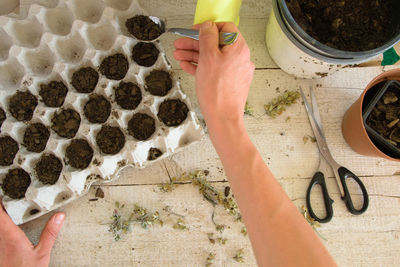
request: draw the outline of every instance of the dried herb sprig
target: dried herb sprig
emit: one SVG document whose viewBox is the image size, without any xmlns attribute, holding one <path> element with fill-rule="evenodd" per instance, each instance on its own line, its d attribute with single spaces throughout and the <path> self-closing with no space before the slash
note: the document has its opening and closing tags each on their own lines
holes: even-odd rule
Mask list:
<svg viewBox="0 0 400 267">
<path fill-rule="evenodd" d="M 160 218 L 159 212 L 157 211 L 153 213 L 152 212 L 148 212 L 147 209 L 146 209 L 142 207 L 137 204 L 135 204 L 134 210 L 133 212 L 130 216 L 129 220 L 133 222 L 139 222 L 142 227 L 142 228 L 146 229 L 150 226 L 154 225 L 155 224 L 163 225 L 163 221 Z"/>
<path fill-rule="evenodd" d="M 185 221 L 181 218 L 178 218 L 177 222 L 173 225 L 174 230 L 175 229 L 184 230 L 188 229 L 188 226 L 185 225 Z"/>
<path fill-rule="evenodd" d="M 273 118 L 283 113 L 286 109 L 286 107 L 291 105 L 295 103 L 300 96 L 300 95 L 299 91 L 295 90 L 289 91 L 286 90 L 285 92 L 271 100 L 271 101 L 263 107 L 265 108 L 267 115 L 268 115 Z"/>
<path fill-rule="evenodd" d="M 252 116 L 254 115 L 254 108 L 247 103 L 249 102 L 246 102 L 244 110 L 244 114 Z"/>
<path fill-rule="evenodd" d="M 121 216 L 118 209 L 121 208 L 118 202 L 116 204 L 116 208 L 115 208 L 111 217 L 112 222 L 109 225 L 109 232 L 111 232 L 113 236 L 115 241 L 121 240 L 120 239 L 122 235 L 127 233 L 127 232 L 131 231 L 131 223 L 126 219 Z"/>
<path fill-rule="evenodd" d="M 208 267 L 212 265 L 216 255 L 215 253 L 210 252 L 207 258 L 205 266 Z"/>
<path fill-rule="evenodd" d="M 247 235 L 247 229 L 244 225 L 241 229 L 241 233 L 245 236 Z"/>
<path fill-rule="evenodd" d="M 238 262 L 243 263 L 244 261 L 244 251 L 243 249 L 239 249 L 234 256 L 233 259 Z"/>
</svg>

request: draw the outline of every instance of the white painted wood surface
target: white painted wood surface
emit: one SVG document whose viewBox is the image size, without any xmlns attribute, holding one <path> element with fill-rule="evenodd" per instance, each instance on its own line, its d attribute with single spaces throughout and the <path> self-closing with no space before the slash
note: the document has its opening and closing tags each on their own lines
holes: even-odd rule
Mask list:
<svg viewBox="0 0 400 267">
<path fill-rule="evenodd" d="M 276 89 L 283 91 L 309 85 L 317 85 L 316 93 L 328 143 L 334 157 L 340 162 L 362 178 L 370 195 L 370 206 L 366 213 L 360 216 L 350 215 L 340 198 L 334 178 L 328 178 L 328 187 L 334 202 L 334 219 L 318 229 L 328 249 L 340 266 L 400 266 L 400 163 L 358 155 L 349 148 L 341 134 L 341 120 L 346 109 L 358 98 L 366 84 L 385 69 L 381 67 L 347 68 L 323 79 L 310 81 L 296 79 L 279 70 L 268 55 L 264 42 L 266 24 L 272 1 L 244 0 L 241 13 L 241 30 L 251 48 L 252 58 L 257 67 L 248 100 L 255 110 L 256 117 L 245 116 L 245 121 L 249 135 L 276 177 L 296 206 L 300 208 L 305 202 L 305 192 L 311 177 L 317 168 L 319 157 L 316 144 L 303 142 L 303 136 L 312 133 L 303 105 L 299 103 L 288 108 L 287 112 L 274 120 L 264 115 L 263 105 L 276 96 Z M 106 197 L 97 201 L 88 201 L 94 197 L 95 188 L 86 196 L 61 209 L 68 215 L 52 253 L 51 266 L 204 266 L 209 252 L 216 252 L 215 266 L 256 266 L 249 239 L 240 233 L 241 225 L 233 222 L 231 217 L 225 215 L 223 210 L 217 210 L 216 220 L 232 227 L 221 234 L 229 240 L 226 245 L 209 244 L 207 232 L 216 232 L 211 220 L 212 208 L 192 185 L 184 185 L 169 193 L 160 192 L 157 185 L 170 180 L 168 175 L 177 175 L 183 171 L 206 169 L 210 171 L 209 179 L 221 188 L 227 185 L 226 178 L 217 155 L 209 139 L 205 139 L 171 158 L 142 170 L 126 169 L 121 173 L 121 178 L 112 184 L 101 186 Z M 107 226 L 116 201 L 131 206 L 138 203 L 152 210 L 160 210 L 167 205 L 171 206 L 174 212 L 185 215 L 189 230 L 183 231 L 172 229 L 172 219 L 167 219 L 167 225 L 146 230 L 137 227 L 120 241 L 114 242 Z M 153 14 L 167 19 L 169 25 L 190 27 L 195 9 L 195 0 L 171 0 L 157 1 L 140 0 L 143 7 Z M 177 75 L 181 80 L 183 88 L 197 106 L 194 88 L 194 79 L 180 70 L 177 64 L 172 58 L 174 36 L 168 35 L 161 39 Z M 34 243 L 38 240 L 40 232 L 50 215 L 21 226 Z M 231 258 L 239 247 L 245 249 L 245 263 L 237 263 Z M 292 118 L 286 123 L 286 117 Z"/>
</svg>

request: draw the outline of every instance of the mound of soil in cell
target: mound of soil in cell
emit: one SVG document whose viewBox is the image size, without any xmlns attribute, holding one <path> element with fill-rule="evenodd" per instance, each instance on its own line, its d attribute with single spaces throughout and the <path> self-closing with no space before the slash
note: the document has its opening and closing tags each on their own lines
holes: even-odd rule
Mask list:
<svg viewBox="0 0 400 267">
<path fill-rule="evenodd" d="M 155 120 L 150 116 L 146 114 L 142 113 L 137 113 L 132 116 L 132 117 L 128 123 L 128 130 L 129 134 L 133 136 L 135 138 L 142 141 L 147 139 L 150 138 L 155 131 Z"/>
<path fill-rule="evenodd" d="M 324 44 L 331 47 L 347 51 L 363 51 L 377 48 L 385 43 L 393 36 L 394 22 L 390 13 L 394 6 L 386 0 L 375 0 L 377 1 L 363 0 L 355 1 L 349 0 L 329 1 L 307 0 L 286 0 L 287 5 L 296 22 L 311 36 L 315 39 Z"/>
<path fill-rule="evenodd" d="M 131 82 L 119 82 L 121 83 L 117 86 L 119 87 L 114 87 L 115 96 L 115 100 L 119 106 L 120 106 L 124 109 L 131 110 L 135 109 L 140 103 L 142 99 L 142 96 L 140 88 L 135 84 Z"/>
<path fill-rule="evenodd" d="M 152 95 L 157 96 L 166 96 L 172 87 L 172 80 L 169 73 L 165 71 L 159 70 L 154 70 L 150 72 L 150 74 L 145 78 L 146 86 L 146 90 L 150 92 Z"/>
<path fill-rule="evenodd" d="M 114 155 L 121 151 L 125 144 L 125 137 L 123 133 L 119 127 L 103 126 L 99 132 L 96 137 L 96 142 L 102 153 Z"/>
<path fill-rule="evenodd" d="M 19 121 L 29 121 L 32 119 L 33 113 L 38 103 L 37 98 L 32 94 L 28 91 L 21 92 L 21 91 L 15 94 L 10 98 L 9 103 L 9 110 L 13 117 L 17 119 Z"/>
<path fill-rule="evenodd" d="M 43 151 L 46 147 L 48 139 L 49 139 L 50 133 L 49 129 L 44 125 L 40 123 L 36 123 L 29 125 L 26 129 L 24 135 L 23 143 L 27 150 L 31 152 L 36 152 L 38 153 Z"/>
<path fill-rule="evenodd" d="M 79 113 L 72 109 L 62 109 L 61 111 L 57 113 L 55 112 L 51 121 L 52 122 L 51 129 L 55 131 L 60 137 L 62 137 L 70 139 L 74 137 L 78 130 L 80 125 L 81 119 Z"/>
<path fill-rule="evenodd" d="M 86 68 L 82 68 L 75 72 L 73 74 L 71 83 L 78 93 L 91 93 L 95 88 L 97 84 L 99 79 L 99 75 L 96 70 L 90 67 L 84 67 Z"/>
<path fill-rule="evenodd" d="M 27 172 L 20 168 L 16 168 L 8 171 L 3 181 L 2 188 L 5 194 L 14 199 L 20 199 L 24 197 L 27 190 L 31 182 L 31 178 Z"/>
<path fill-rule="evenodd" d="M 49 83 L 40 85 L 40 89 L 39 93 L 45 105 L 49 107 L 61 107 L 63 104 L 68 91 L 68 89 L 65 84 L 61 81 L 52 81 Z"/>
<path fill-rule="evenodd" d="M 111 112 L 111 105 L 109 101 L 103 96 L 95 94 L 91 95 L 88 101 L 85 105 L 84 107 L 84 111 L 85 115 L 89 122 L 94 123 L 104 123 L 108 118 Z"/>
<path fill-rule="evenodd" d="M 158 117 L 165 125 L 170 126 L 177 126 L 181 124 L 187 117 L 188 111 L 189 111 L 187 106 L 185 103 L 178 99 L 173 99 L 171 100 L 166 100 L 161 103 L 159 107 L 159 110 L 157 115 Z"/>
<path fill-rule="evenodd" d="M 133 47 L 132 52 L 132 59 L 138 64 L 142 66 L 149 67 L 153 65 L 157 61 L 159 53 L 159 51 L 156 46 L 152 43 L 139 42 Z"/>
<path fill-rule="evenodd" d="M 123 54 L 119 53 L 108 57 L 104 59 L 100 65 L 99 69 L 101 73 L 109 79 L 114 80 L 120 80 L 124 78 L 129 68 L 129 63 L 127 59 Z"/>
<path fill-rule="evenodd" d="M 147 160 L 151 161 L 156 159 L 162 155 L 163 154 L 162 151 L 156 148 L 150 148 L 149 153 L 148 151 L 148 156 Z"/>
<path fill-rule="evenodd" d="M 66 159 L 68 164 L 73 167 L 77 169 L 84 169 L 88 167 L 92 159 L 93 155 L 93 150 L 86 140 L 82 139 L 76 139 L 71 141 L 70 145 L 66 148 Z"/>
<path fill-rule="evenodd" d="M 150 41 L 155 39 L 159 37 L 163 32 L 163 31 L 160 26 L 153 21 L 147 16 L 142 15 L 138 15 L 128 19 L 125 24 L 129 32 L 130 33 L 135 37 L 140 40 L 146 41 Z"/>
<path fill-rule="evenodd" d="M 5 137 L 0 137 L 0 166 L 8 166 L 12 164 L 17 153 L 19 149 L 18 143 L 12 138 L 9 136 L 3 136 Z"/>
<path fill-rule="evenodd" d="M 46 155 L 42 155 L 40 159 L 37 163 L 35 167 L 35 171 L 39 180 L 44 184 L 48 184 L 52 185 L 56 183 L 58 180 L 63 167 L 61 160 L 57 157 L 52 154 L 44 154 Z"/>
<path fill-rule="evenodd" d="M 3 123 L 6 119 L 6 115 L 5 111 L 1 108 L 0 109 L 0 129 Z"/>
</svg>

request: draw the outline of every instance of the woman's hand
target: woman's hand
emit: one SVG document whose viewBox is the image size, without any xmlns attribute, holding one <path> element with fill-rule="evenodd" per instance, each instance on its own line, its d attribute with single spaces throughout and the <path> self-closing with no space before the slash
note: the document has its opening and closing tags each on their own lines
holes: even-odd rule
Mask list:
<svg viewBox="0 0 400 267">
<path fill-rule="evenodd" d="M 218 44 L 219 32 L 240 32 L 233 23 L 213 23 L 209 21 L 199 25 L 194 26 L 194 28 L 200 29 L 199 41 L 186 38 L 177 39 L 174 43 L 176 50 L 174 54 L 175 59 L 179 60 L 181 68 L 186 72 L 196 77 L 196 91 L 201 110 L 207 124 L 223 123 L 242 122 L 245 103 L 247 98 L 249 88 L 253 77 L 254 69 L 254 65 L 250 60 L 250 51 L 241 33 L 234 44 L 221 47 Z"/>
<path fill-rule="evenodd" d="M 30 267 L 37 267 L 48 266 L 50 259 L 50 254 L 54 243 L 64 221 L 65 215 L 62 213 L 58 213 L 52 216 L 45 227 L 41 235 L 39 243 L 35 246 L 31 243 L 22 230 L 14 224 L 3 208 L 0 200 L 0 267 L 15 267 L 19 266 Z"/>
</svg>

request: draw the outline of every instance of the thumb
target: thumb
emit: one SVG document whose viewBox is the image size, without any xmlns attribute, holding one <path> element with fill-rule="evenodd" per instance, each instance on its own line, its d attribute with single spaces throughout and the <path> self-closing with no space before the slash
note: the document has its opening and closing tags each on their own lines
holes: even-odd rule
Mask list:
<svg viewBox="0 0 400 267">
<path fill-rule="evenodd" d="M 39 243 L 38 242 L 37 248 L 46 254 L 50 254 L 52 248 L 54 244 L 58 234 L 61 228 L 65 218 L 65 214 L 63 213 L 58 213 L 54 215 L 53 215 L 48 222 L 42 232 Z"/>
<path fill-rule="evenodd" d="M 216 24 L 210 21 L 207 21 L 200 25 L 199 40 L 199 49 L 200 53 L 202 52 L 209 51 L 213 51 L 218 49 L 219 39 L 219 32 L 217 27 Z"/>
</svg>

